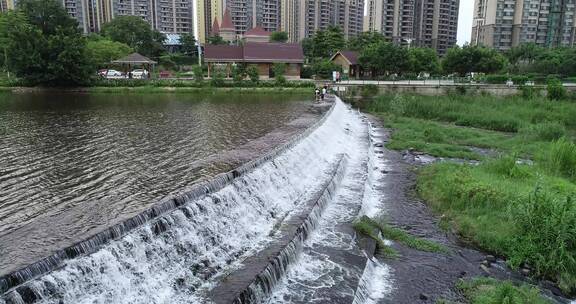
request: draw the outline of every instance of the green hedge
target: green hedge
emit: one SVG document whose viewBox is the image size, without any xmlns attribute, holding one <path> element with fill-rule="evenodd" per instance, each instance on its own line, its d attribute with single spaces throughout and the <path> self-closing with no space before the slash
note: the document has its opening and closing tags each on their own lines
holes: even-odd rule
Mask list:
<svg viewBox="0 0 576 304">
<path fill-rule="evenodd" d="M 209 87 L 213 86 L 210 81 L 199 83 L 194 81 L 188 80 L 163 79 L 153 80 L 124 79 L 98 79 L 93 82 L 91 86 L 100 87 L 187 87 L 194 88 Z M 243 87 L 248 88 L 252 87 L 257 88 L 261 87 L 265 88 L 278 87 L 278 83 L 273 81 L 260 81 L 257 83 L 245 80 L 241 82 L 235 82 L 225 81 L 217 85 L 217 87 L 231 88 L 234 87 Z M 314 82 L 302 81 L 288 81 L 281 84 L 281 87 L 296 88 L 314 88 L 315 86 Z"/>
</svg>

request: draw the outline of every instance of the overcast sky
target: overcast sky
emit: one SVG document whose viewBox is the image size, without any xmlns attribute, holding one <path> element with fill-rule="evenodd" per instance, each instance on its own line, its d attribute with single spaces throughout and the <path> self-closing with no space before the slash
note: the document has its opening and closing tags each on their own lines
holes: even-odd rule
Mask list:
<svg viewBox="0 0 576 304">
<path fill-rule="evenodd" d="M 460 0 L 459 24 L 458 25 L 458 44 L 461 45 L 465 44 L 466 42 L 470 42 L 471 33 L 473 17 L 473 10 L 474 0 Z"/>
</svg>

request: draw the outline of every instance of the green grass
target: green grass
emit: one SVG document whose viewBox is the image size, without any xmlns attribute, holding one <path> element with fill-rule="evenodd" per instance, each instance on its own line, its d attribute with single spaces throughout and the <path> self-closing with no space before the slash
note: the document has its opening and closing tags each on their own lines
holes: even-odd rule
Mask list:
<svg viewBox="0 0 576 304">
<path fill-rule="evenodd" d="M 463 293 L 469 302 L 471 304 L 550 304 L 552 303 L 541 296 L 537 288 L 531 287 L 527 285 L 516 286 L 511 281 L 504 281 L 504 282 L 488 278 L 478 278 L 472 280 L 459 282 L 458 287 Z"/>
<path fill-rule="evenodd" d="M 478 166 L 449 163 L 437 163 L 419 170 L 417 190 L 438 215 L 442 215 L 442 227 L 455 230 L 465 240 L 485 250 L 506 258 L 509 265 L 515 269 L 525 262 L 532 266 L 534 276 L 555 281 L 563 291 L 569 294 L 576 294 L 576 203 L 572 202 L 576 194 L 576 146 L 572 139 L 576 132 L 576 103 L 551 101 L 542 98 L 524 99 L 517 97 L 501 98 L 486 96 L 446 96 L 434 97 L 402 95 L 376 97 L 364 108 L 384 118 L 385 124 L 393 129 L 393 135 L 387 147 L 400 150 L 411 148 L 437 156 L 483 160 Z M 472 147 L 488 149 L 499 153 L 479 155 Z M 518 158 L 528 158 L 534 161 L 533 165 L 519 164 Z"/>
<path fill-rule="evenodd" d="M 483 155 L 476 153 L 471 147 L 490 149 L 505 153 L 517 153 L 524 157 L 532 157 L 548 143 L 563 137 L 570 137 L 576 133 L 576 104 L 568 102 L 554 102 L 544 99 L 525 100 L 519 97 L 501 98 L 482 96 L 442 96 L 438 97 L 406 95 L 385 95 L 377 98 L 365 105 L 365 109 L 383 118 L 386 125 L 392 128 L 394 132 L 388 148 L 402 150 L 411 148 L 436 156 L 443 157 L 473 159 L 482 159 Z"/>
<path fill-rule="evenodd" d="M 379 247 L 387 247 L 382 240 L 381 235 L 387 239 L 395 241 L 407 247 L 422 251 L 441 253 L 448 253 L 449 251 L 446 247 L 432 241 L 413 236 L 403 230 L 391 226 L 383 222 L 372 219 L 366 216 L 363 216 L 354 223 L 355 230 L 374 239 L 380 244 Z"/>
<path fill-rule="evenodd" d="M 510 266 L 516 268 L 525 262 L 534 267 L 535 275 L 556 281 L 565 292 L 572 293 L 576 291 L 576 225 L 576 206 L 570 198 L 576 194 L 576 185 L 568 180 L 561 177 L 547 174 L 547 169 L 539 166 L 518 165 L 513 157 L 503 157 L 499 159 L 488 161 L 478 166 L 474 166 L 445 163 L 432 165 L 421 170 L 418 180 L 418 192 L 438 214 L 442 214 L 458 232 L 462 238 L 484 249 L 507 258 Z"/>
<path fill-rule="evenodd" d="M 353 227 L 357 233 L 364 235 L 372 239 L 376 242 L 376 247 L 377 253 L 386 257 L 393 258 L 398 256 L 398 253 L 392 248 L 386 245 L 380 236 L 379 237 L 378 228 L 373 225 L 370 221 L 366 221 L 363 217 L 362 219 L 358 220 L 353 223 Z"/>
</svg>

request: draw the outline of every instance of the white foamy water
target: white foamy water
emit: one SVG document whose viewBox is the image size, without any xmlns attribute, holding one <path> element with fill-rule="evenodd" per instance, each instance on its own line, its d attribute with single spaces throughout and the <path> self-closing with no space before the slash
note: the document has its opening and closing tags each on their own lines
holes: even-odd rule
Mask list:
<svg viewBox="0 0 576 304">
<path fill-rule="evenodd" d="M 292 211 L 299 209 L 299 203 L 305 201 L 307 192 L 326 180 L 326 171 L 339 155 L 346 153 L 351 160 L 351 170 L 344 179 L 340 194 L 343 204 L 328 208 L 326 218 L 321 220 L 323 238 L 313 238 L 312 243 L 333 244 L 342 249 L 354 248 L 354 240 L 348 235 L 330 230 L 329 221 L 337 222 L 353 217 L 355 213 L 346 210 L 346 203 L 358 198 L 357 194 L 352 195 L 348 189 L 359 177 L 361 185 L 364 179 L 357 168 L 365 167 L 366 151 L 366 125 L 355 112 L 350 110 L 341 102 L 337 102 L 332 113 L 322 125 L 297 145 L 215 193 L 200 199 L 188 202 L 182 207 L 133 231 L 119 240 L 115 240 L 94 253 L 71 260 L 62 268 L 27 284 L 28 294 L 41 299 L 37 302 L 47 304 L 63 302 L 68 303 L 190 303 L 203 302 L 205 295 L 224 274 L 238 268 L 243 257 L 253 254 L 271 241 L 270 235 L 276 225 Z M 17 304 L 21 294 L 13 291 L 4 297 Z M 331 263 L 327 260 L 318 264 L 320 268 Z M 339 265 L 333 264 L 335 270 Z"/>
<path fill-rule="evenodd" d="M 277 287 L 266 303 L 325 303 L 329 302 L 342 303 L 353 301 L 358 283 L 363 284 L 362 278 L 368 276 L 372 279 L 379 280 L 390 285 L 390 276 L 384 274 L 383 270 L 370 266 L 365 269 L 359 269 L 355 262 L 350 263 L 348 259 L 357 260 L 364 260 L 364 254 L 357 246 L 354 233 L 342 228 L 357 217 L 361 209 L 366 210 L 363 206 L 368 206 L 371 212 L 376 212 L 380 206 L 378 189 L 374 187 L 373 183 L 378 180 L 376 157 L 368 136 L 370 128 L 367 121 L 356 111 L 349 109 L 342 118 L 340 125 L 344 126 L 345 134 L 340 140 L 343 145 L 343 151 L 348 159 L 348 164 L 341 186 L 337 189 L 334 199 L 327 207 L 315 230 L 304 243 L 300 257 L 289 269 L 281 283 Z M 378 295 L 370 291 L 372 298 L 383 297 L 387 292 Z M 366 286 L 366 290 L 370 290 L 371 286 Z"/>
<path fill-rule="evenodd" d="M 375 258 L 368 259 L 368 261 L 358 289 L 355 295 L 353 304 L 376 304 L 379 300 L 383 299 L 391 293 L 393 289 L 390 267 L 380 262 Z"/>
</svg>

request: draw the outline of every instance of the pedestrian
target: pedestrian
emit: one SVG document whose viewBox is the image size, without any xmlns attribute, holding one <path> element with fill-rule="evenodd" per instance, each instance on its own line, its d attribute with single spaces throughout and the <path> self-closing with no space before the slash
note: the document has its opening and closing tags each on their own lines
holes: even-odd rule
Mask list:
<svg viewBox="0 0 576 304">
<path fill-rule="evenodd" d="M 320 94 L 320 90 L 317 88 L 315 88 L 315 100 L 318 101 L 319 101 Z"/>
<path fill-rule="evenodd" d="M 325 96 L 326 96 L 327 92 L 326 86 L 324 86 L 322 90 L 321 97 L 322 100 L 324 100 Z"/>
</svg>

